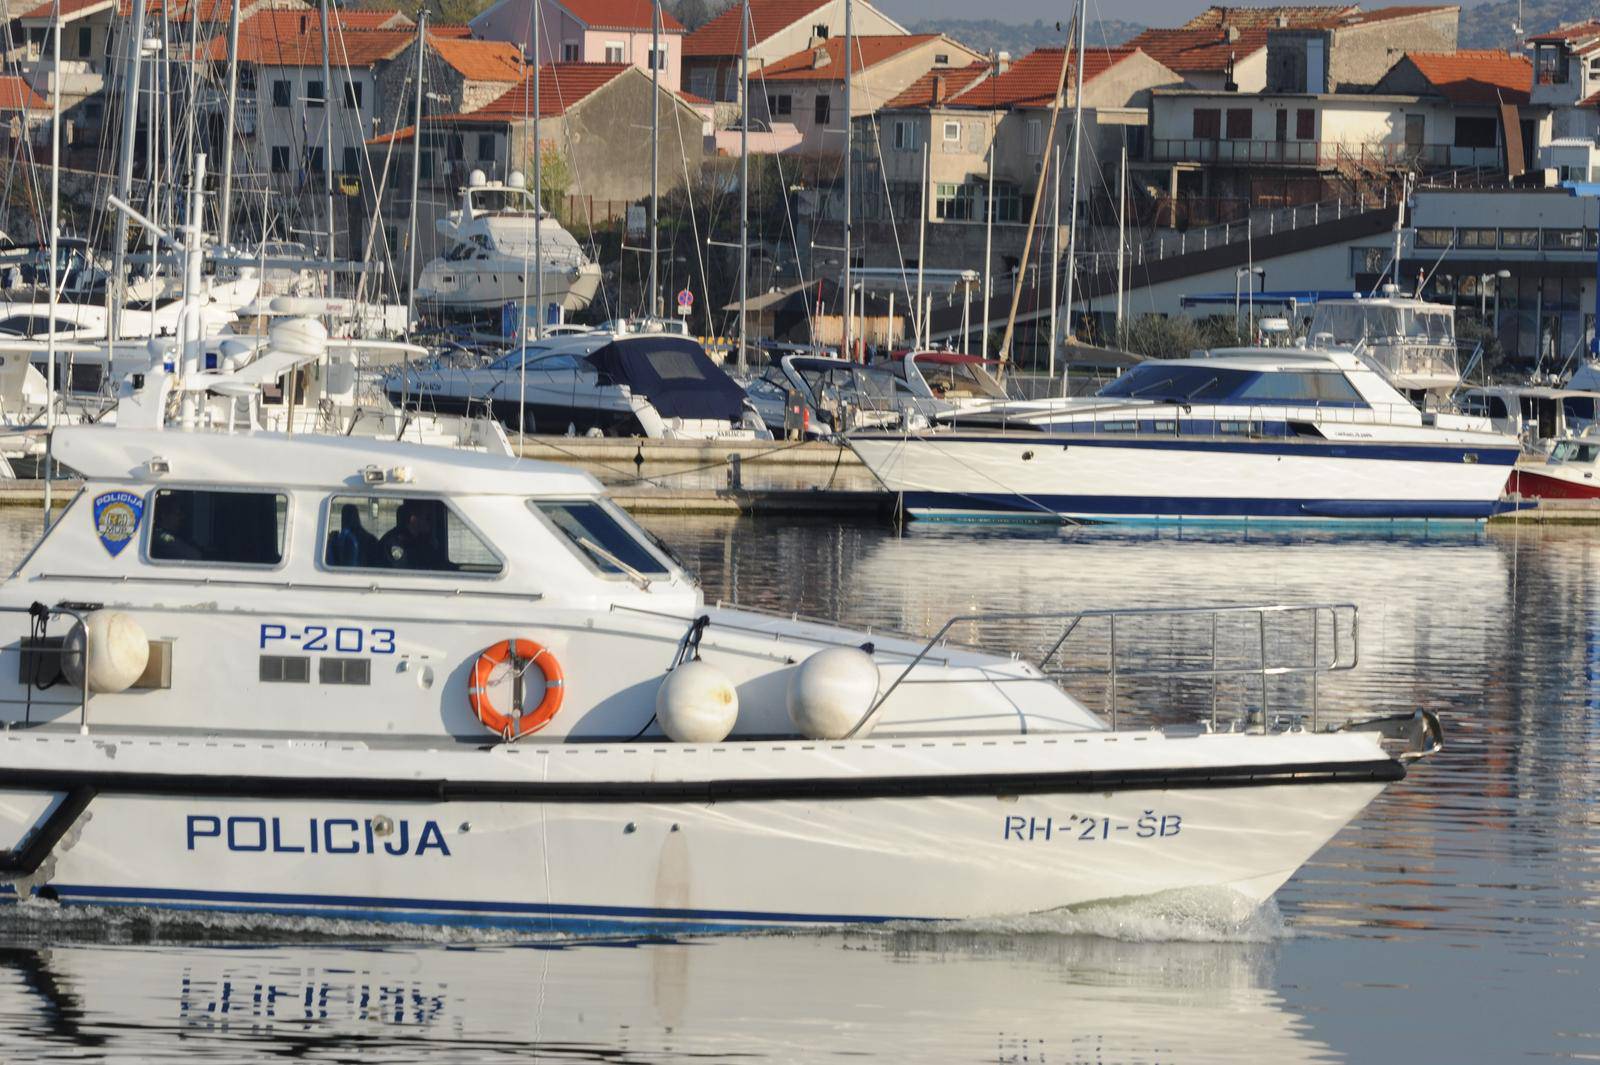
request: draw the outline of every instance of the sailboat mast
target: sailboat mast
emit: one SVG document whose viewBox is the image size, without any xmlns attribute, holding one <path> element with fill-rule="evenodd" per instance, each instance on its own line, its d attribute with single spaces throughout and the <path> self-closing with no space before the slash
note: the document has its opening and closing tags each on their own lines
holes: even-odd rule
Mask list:
<svg viewBox="0 0 1600 1065">
<path fill-rule="evenodd" d="M 928 322 L 924 312 L 924 284 L 927 228 L 931 174 L 931 160 L 928 140 L 923 143 L 922 175 L 919 220 L 916 301 L 913 319 L 916 324 L 916 345 L 920 348 L 928 345 L 927 328 Z M 930 119 L 929 130 L 931 134 L 932 123 Z"/>
<path fill-rule="evenodd" d="M 53 453 L 53 438 L 56 422 L 57 348 L 58 262 L 60 203 L 59 181 L 60 177 L 61 73 L 60 37 L 62 28 L 60 0 L 55 0 L 52 24 L 51 121 L 51 160 L 49 262 L 48 278 L 50 327 L 47 331 L 47 418 L 46 455 L 43 474 L 44 525 L 49 529 L 52 503 Z"/>
<path fill-rule="evenodd" d="M 1073 160 L 1068 208 L 1069 218 L 1065 297 L 1063 308 L 1067 338 L 1074 335 L 1072 316 L 1075 280 L 1078 189 L 1081 166 L 1083 85 L 1087 13 L 1087 0 L 1080 0 L 1077 14 L 1078 42 L 1075 70 L 1074 111 L 1072 146 Z M 1064 375 L 1063 394 L 1066 387 Z"/>
<path fill-rule="evenodd" d="M 534 67 L 532 92 L 533 160 L 533 190 L 535 199 L 534 262 L 532 267 L 535 301 L 535 339 L 542 338 L 545 312 L 543 279 L 544 265 L 542 257 L 542 225 L 544 208 L 542 202 L 542 143 L 540 139 L 541 41 L 541 8 L 543 0 L 533 2 L 533 41 Z M 519 434 L 523 431 L 525 399 L 519 401 Z M 524 359 L 521 374 L 525 397 L 526 370 Z M 521 322 L 522 332 L 526 337 L 525 322 Z"/>
<path fill-rule="evenodd" d="M 140 57 L 142 50 L 147 0 L 134 0 L 132 27 L 128 40 L 127 70 L 124 85 L 123 120 L 117 189 L 119 198 L 125 203 L 132 203 L 131 187 L 140 86 Z M 128 249 L 128 224 L 125 218 L 118 217 L 115 221 L 112 273 L 107 287 L 108 338 L 113 341 L 121 336 L 121 324 L 126 291 L 125 262 Z"/>
<path fill-rule="evenodd" d="M 221 201 L 219 207 L 219 244 L 224 247 L 229 246 L 231 235 L 231 208 L 233 177 L 233 154 L 236 124 L 238 59 L 240 24 L 240 0 L 232 0 L 228 34 L 228 55 L 226 67 L 226 109 L 224 118 L 223 157 L 221 184 Z"/>
<path fill-rule="evenodd" d="M 741 16 L 741 97 L 743 108 L 740 137 L 741 175 L 739 291 L 737 370 L 742 374 L 746 369 L 749 238 L 748 226 L 749 216 L 749 162 L 748 135 L 751 112 L 749 89 L 749 44 L 750 12 L 748 0 L 743 1 Z"/>
<path fill-rule="evenodd" d="M 851 0 L 844 0 L 845 24 L 845 53 L 843 107 L 845 142 L 843 170 L 844 196 L 842 289 L 845 313 L 843 320 L 841 354 L 847 358 L 851 357 L 853 301 L 851 282 L 853 173 L 852 167 L 853 147 L 852 97 L 853 39 L 853 6 Z"/>
<path fill-rule="evenodd" d="M 406 336 L 409 343 L 415 318 L 415 287 L 417 280 L 418 210 L 420 166 L 423 134 L 422 117 L 425 88 L 424 83 L 427 10 L 423 8 L 419 13 L 417 28 L 417 64 L 415 78 L 415 97 L 413 115 L 413 150 L 408 238 L 408 267 Z"/>
<path fill-rule="evenodd" d="M 331 261 L 335 255 L 333 166 L 332 154 L 333 146 L 333 113 L 330 50 L 330 0 L 321 0 L 321 26 L 324 132 L 324 174 L 326 201 L 327 256 Z"/>
<path fill-rule="evenodd" d="M 648 315 L 653 317 L 659 313 L 658 296 L 658 219 L 659 143 L 660 100 L 659 93 L 660 64 L 659 59 L 659 34 L 661 22 L 660 0 L 652 2 L 652 23 L 650 60 L 652 85 L 651 157 L 651 184 L 649 214 L 649 268 Z"/>
</svg>

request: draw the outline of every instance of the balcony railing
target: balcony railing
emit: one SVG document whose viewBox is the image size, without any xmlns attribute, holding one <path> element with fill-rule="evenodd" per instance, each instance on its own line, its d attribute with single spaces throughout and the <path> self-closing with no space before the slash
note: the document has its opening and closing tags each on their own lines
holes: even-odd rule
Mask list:
<svg viewBox="0 0 1600 1065">
<path fill-rule="evenodd" d="M 1277 165 L 1297 167 L 1333 167 L 1348 163 L 1368 168 L 1394 169 L 1497 166 L 1502 153 L 1499 147 L 1459 147 L 1454 145 L 1260 140 L 1222 140 L 1190 138 L 1186 139 L 1156 139 L 1152 141 L 1152 159 L 1165 162 L 1202 162 L 1245 165 Z"/>
</svg>

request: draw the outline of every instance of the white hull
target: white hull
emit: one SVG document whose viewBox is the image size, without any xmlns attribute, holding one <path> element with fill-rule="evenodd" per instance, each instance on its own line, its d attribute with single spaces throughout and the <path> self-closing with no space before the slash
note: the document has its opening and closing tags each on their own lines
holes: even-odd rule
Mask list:
<svg viewBox="0 0 1600 1065">
<path fill-rule="evenodd" d="M 427 264 L 420 276 L 416 298 L 425 311 L 498 311 L 508 302 L 534 301 L 536 289 L 526 264 L 519 260 L 494 260 L 453 263 L 438 258 Z M 546 304 L 558 304 L 566 313 L 582 310 L 592 302 L 602 278 L 597 264 L 586 263 L 580 266 L 548 265 L 543 271 L 543 296 Z"/>
<path fill-rule="evenodd" d="M 914 436 L 875 434 L 852 436 L 850 445 L 890 491 L 906 495 L 906 508 L 913 513 L 958 515 L 1067 516 L 1092 520 L 1324 520 L 1332 518 L 1478 519 L 1495 513 L 1518 449 L 1510 444 L 1332 441 L 1186 439 L 1133 436 L 1124 439 L 1031 433 Z"/>
<path fill-rule="evenodd" d="M 100 789 L 73 823 L 46 826 L 65 833 L 51 858 L 16 887 L 68 902 L 177 906 L 372 919 L 535 927 L 570 931 L 724 929 L 1001 917 L 1185 888 L 1220 888 L 1263 901 L 1401 771 L 1369 735 L 1220 735 L 1172 739 L 1153 733 L 1009 740 L 1004 751 L 960 741 L 834 744 L 825 754 L 795 741 L 711 748 L 668 745 L 411 753 L 192 741 L 209 753 L 204 777 L 195 776 L 193 755 L 166 741 L 8 737 L 0 778 L 58 778 Z M 0 817 L 9 846 L 44 820 L 47 791 L 4 792 Z"/>
</svg>

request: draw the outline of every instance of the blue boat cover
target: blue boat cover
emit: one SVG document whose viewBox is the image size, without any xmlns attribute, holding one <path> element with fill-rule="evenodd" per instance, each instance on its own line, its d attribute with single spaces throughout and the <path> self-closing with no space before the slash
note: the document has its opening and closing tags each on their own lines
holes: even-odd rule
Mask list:
<svg viewBox="0 0 1600 1065">
<path fill-rule="evenodd" d="M 685 337 L 654 334 L 621 337 L 586 356 L 600 374 L 602 384 L 625 385 L 648 400 L 664 418 L 715 419 L 738 423 L 745 413 L 745 392 L 706 355 L 701 345 Z"/>
</svg>

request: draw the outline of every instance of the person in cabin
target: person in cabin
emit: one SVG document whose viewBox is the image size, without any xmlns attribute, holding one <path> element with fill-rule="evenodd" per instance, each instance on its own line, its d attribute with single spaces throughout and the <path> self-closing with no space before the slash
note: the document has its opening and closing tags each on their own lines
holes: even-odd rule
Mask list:
<svg viewBox="0 0 1600 1065">
<path fill-rule="evenodd" d="M 412 499 L 401 503 L 397 511 L 396 525 L 383 536 L 378 545 L 381 556 L 392 568 L 422 570 L 447 570 L 453 568 L 438 538 L 439 526 L 436 512 L 440 505 L 437 501 Z"/>
<path fill-rule="evenodd" d="M 334 566 L 353 567 L 378 567 L 386 564 L 386 555 L 381 551 L 379 538 L 363 527 L 359 507 L 353 503 L 345 503 L 340 508 L 340 529 L 330 534 L 327 550 L 327 563 Z"/>
</svg>

